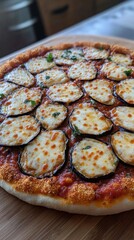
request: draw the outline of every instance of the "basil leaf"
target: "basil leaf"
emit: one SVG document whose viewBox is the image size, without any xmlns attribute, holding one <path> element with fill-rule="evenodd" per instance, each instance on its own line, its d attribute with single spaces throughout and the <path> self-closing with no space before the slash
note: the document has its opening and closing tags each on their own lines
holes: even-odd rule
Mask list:
<svg viewBox="0 0 134 240">
<path fill-rule="evenodd" d="M 90 149 L 92 147 L 90 146 L 85 146 L 87 147 L 81 149 L 85 150 Z"/>
<path fill-rule="evenodd" d="M 50 53 L 48 54 L 46 60 L 47 58 L 47 62 L 52 62 L 53 61 L 53 57 L 52 53 Z"/>
<path fill-rule="evenodd" d="M 78 60 L 77 59 L 76 56 L 72 56 L 70 59 L 74 61 Z"/>
<path fill-rule="evenodd" d="M 75 125 L 73 125 L 73 133 L 76 137 L 76 135 L 80 135 L 81 134 L 77 126 Z"/>
<path fill-rule="evenodd" d="M 130 69 L 123 72 L 128 76 L 130 76 L 132 72 L 132 69 Z"/>
<path fill-rule="evenodd" d="M 97 48 L 102 51 L 103 50 L 105 49 L 101 46 L 102 47 Z"/>
<path fill-rule="evenodd" d="M 6 96 L 5 95 L 1 93 L 0 95 L 0 99 L 2 99 Z"/>
<path fill-rule="evenodd" d="M 27 98 L 24 102 L 24 103 L 28 104 L 26 103 L 31 103 L 31 106 L 35 106 L 36 104 L 37 103 L 33 100 L 28 100 Z"/>
<path fill-rule="evenodd" d="M 46 76 L 46 78 L 45 76 L 46 80 L 50 79 L 50 76 Z"/>
<path fill-rule="evenodd" d="M 60 116 L 60 112 L 55 112 L 51 115 L 56 118 L 59 114 Z"/>
<path fill-rule="evenodd" d="M 42 81 L 39 85 L 41 89 L 45 88 L 44 84 L 43 83 Z"/>
<path fill-rule="evenodd" d="M 106 58 L 110 61 L 112 61 L 111 57 Z"/>
</svg>

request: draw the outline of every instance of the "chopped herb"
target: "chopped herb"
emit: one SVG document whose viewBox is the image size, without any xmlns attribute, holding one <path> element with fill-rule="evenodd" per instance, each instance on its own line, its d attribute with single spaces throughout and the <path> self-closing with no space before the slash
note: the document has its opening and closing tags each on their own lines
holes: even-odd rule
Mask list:
<svg viewBox="0 0 134 240">
<path fill-rule="evenodd" d="M 33 100 L 28 100 L 27 98 L 24 102 L 24 103 L 28 104 L 26 103 L 31 103 L 31 106 L 35 106 L 36 104 L 37 103 Z"/>
<path fill-rule="evenodd" d="M 76 56 L 72 56 L 70 59 L 74 61 L 78 60 L 77 59 Z"/>
<path fill-rule="evenodd" d="M 126 173 L 126 177 L 129 178 L 131 177 L 131 174 L 130 173 Z"/>
<path fill-rule="evenodd" d="M 81 149 L 85 150 L 92 148 L 90 147 L 92 146 L 87 146 Z"/>
<path fill-rule="evenodd" d="M 72 51 L 68 49 L 64 51 L 65 54 L 69 54 L 73 52 Z"/>
<path fill-rule="evenodd" d="M 128 76 L 130 76 L 132 72 L 132 69 L 130 69 L 123 72 Z"/>
<path fill-rule="evenodd" d="M 41 89 L 45 88 L 44 84 L 43 83 L 42 81 L 39 85 Z"/>
<path fill-rule="evenodd" d="M 5 95 L 1 93 L 0 95 L 0 99 L 2 99 L 6 96 Z"/>
<path fill-rule="evenodd" d="M 77 126 L 75 125 L 73 125 L 73 132 L 74 136 L 79 135 L 81 134 Z"/>
<path fill-rule="evenodd" d="M 60 116 L 60 112 L 55 112 L 51 115 L 56 118 L 59 114 Z"/>
<path fill-rule="evenodd" d="M 102 51 L 103 50 L 105 49 L 102 47 L 97 48 Z"/>
<path fill-rule="evenodd" d="M 46 78 L 45 76 L 46 80 L 50 79 L 50 76 L 46 76 Z"/>
<path fill-rule="evenodd" d="M 47 62 L 52 62 L 53 61 L 53 57 L 52 53 L 50 53 L 48 54 L 46 60 L 47 58 Z"/>
<path fill-rule="evenodd" d="M 96 104 L 95 100 L 91 99 L 90 98 L 90 102 L 93 106 L 94 105 Z"/>
<path fill-rule="evenodd" d="M 111 57 L 106 58 L 110 61 L 112 61 Z"/>
<path fill-rule="evenodd" d="M 66 59 L 70 57 L 68 56 L 72 53 L 71 50 L 64 50 L 63 55 L 62 53 L 61 57 Z"/>
</svg>

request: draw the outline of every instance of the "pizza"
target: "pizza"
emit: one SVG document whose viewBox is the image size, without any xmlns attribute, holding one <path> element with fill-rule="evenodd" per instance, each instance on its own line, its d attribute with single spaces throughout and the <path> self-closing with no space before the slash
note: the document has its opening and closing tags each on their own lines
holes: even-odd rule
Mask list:
<svg viewBox="0 0 134 240">
<path fill-rule="evenodd" d="M 129 210 L 134 209 L 134 52 L 121 46 L 102 43 L 79 42 L 77 43 L 66 43 L 51 47 L 40 46 L 35 49 L 27 51 L 17 56 L 0 66 L 0 183 L 1 187 L 11 194 L 28 203 L 73 213 L 96 215 L 100 215 L 113 214 Z"/>
</svg>

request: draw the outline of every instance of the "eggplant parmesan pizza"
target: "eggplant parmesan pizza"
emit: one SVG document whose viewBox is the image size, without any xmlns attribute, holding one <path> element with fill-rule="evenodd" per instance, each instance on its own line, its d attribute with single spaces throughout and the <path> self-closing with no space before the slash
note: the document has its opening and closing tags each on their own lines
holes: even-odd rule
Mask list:
<svg viewBox="0 0 134 240">
<path fill-rule="evenodd" d="M 0 66 L 0 184 L 3 189 L 22 200 L 34 205 L 38 205 L 69 212 L 96 215 L 112 214 L 134 209 L 134 53 L 133 51 L 120 46 L 102 43 L 81 42 L 69 44 L 62 44 L 52 47 L 41 46 L 37 48 L 21 54 Z"/>
</svg>

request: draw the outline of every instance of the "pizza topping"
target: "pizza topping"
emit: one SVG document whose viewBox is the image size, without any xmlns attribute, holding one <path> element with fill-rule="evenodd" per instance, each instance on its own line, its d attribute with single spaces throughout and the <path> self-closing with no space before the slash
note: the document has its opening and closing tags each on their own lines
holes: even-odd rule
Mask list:
<svg viewBox="0 0 134 240">
<path fill-rule="evenodd" d="M 106 59 L 109 55 L 109 51 L 104 49 L 105 48 L 96 48 L 92 47 L 88 47 L 84 49 L 85 57 L 87 60 L 91 59 L 95 60 L 100 59 Z"/>
<path fill-rule="evenodd" d="M 63 165 L 65 161 L 65 153 L 67 140 L 64 133 L 62 131 L 58 130 L 53 130 L 51 131 L 42 131 L 32 142 L 27 145 L 22 153 L 20 161 L 20 165 L 23 171 L 27 174 L 37 177 L 51 176 L 57 172 Z"/>
<path fill-rule="evenodd" d="M 106 77 L 112 80 L 118 81 L 126 79 L 128 75 L 129 72 L 130 74 L 132 70 L 124 66 L 116 64 L 117 63 L 111 62 L 107 62 L 109 63 L 105 63 L 102 68 L 101 70 L 103 74 L 104 73 Z"/>
<path fill-rule="evenodd" d="M 0 145 L 11 146 L 17 146 L 21 145 L 26 144 L 30 141 L 38 134 L 40 130 L 40 126 L 35 119 L 35 118 L 29 115 L 25 115 L 27 116 L 22 116 L 15 118 L 8 118 L 3 121 L 0 126 Z"/>
<path fill-rule="evenodd" d="M 129 55 L 122 54 L 118 53 L 114 53 L 110 56 L 111 60 L 112 61 L 118 64 L 125 65 L 131 65 L 132 64 L 132 60 Z"/>
<path fill-rule="evenodd" d="M 100 80 L 102 79 L 97 79 L 91 82 L 87 82 L 83 85 L 85 90 L 88 94 L 90 96 L 97 101 L 103 104 L 110 105 L 114 104 L 115 100 L 114 95 L 113 97 L 112 92 L 113 85 L 112 83 L 104 79 Z"/>
<path fill-rule="evenodd" d="M 85 138 L 74 146 L 74 148 L 72 152 L 72 165 L 75 170 L 81 175 L 88 179 L 92 178 L 96 178 L 102 176 L 115 172 L 118 162 L 118 160 L 112 151 L 110 146 L 100 141 L 94 139 L 86 138 Z"/>
<path fill-rule="evenodd" d="M 127 132 L 123 131 L 119 131 L 115 133 L 114 133 L 111 138 L 111 143 L 114 150 L 114 151 L 119 158 L 124 162 L 131 165 L 134 165 L 134 134 L 132 133 Z"/>
<path fill-rule="evenodd" d="M 81 48 L 69 48 L 71 49 L 61 50 L 53 50 L 52 53 L 53 54 L 55 63 L 59 65 L 70 65 L 74 64 L 74 62 L 84 59 L 84 56 L 83 52 Z"/>
<path fill-rule="evenodd" d="M 53 85 L 55 84 L 64 83 L 69 81 L 69 79 L 66 74 L 63 70 L 55 69 L 50 69 L 52 70 L 47 70 L 41 73 L 36 75 L 37 83 L 40 87 L 40 84 L 43 84 L 44 87 L 48 87 Z"/>
<path fill-rule="evenodd" d="M 1 83 L 0 81 L 0 99 L 2 99 L 8 95 L 13 91 L 18 88 L 18 86 L 12 83 L 2 81 Z"/>
<path fill-rule="evenodd" d="M 120 97 L 126 102 L 129 104 L 134 104 L 134 79 L 129 79 L 122 81 L 118 84 L 116 86 L 116 91 L 115 89 L 116 94 Z"/>
<path fill-rule="evenodd" d="M 83 93 L 80 89 L 75 83 L 69 82 L 70 83 L 60 84 L 54 85 L 49 88 L 48 93 L 49 98 L 54 101 L 70 103 L 71 102 L 73 102 L 79 99 L 83 94 Z"/>
<path fill-rule="evenodd" d="M 47 59 L 46 57 L 47 61 L 48 62 L 52 62 L 53 60 L 53 56 L 51 52 L 47 55 Z"/>
<path fill-rule="evenodd" d="M 29 87 L 33 85 L 35 83 L 35 79 L 33 75 L 26 70 L 26 69 L 20 67 L 18 68 L 17 68 L 13 70 L 4 76 L 4 80 L 15 83 L 15 84 L 20 85 L 25 87 Z"/>
<path fill-rule="evenodd" d="M 86 80 L 91 80 L 95 78 L 96 77 L 96 73 L 97 73 L 96 69 L 93 63 L 85 62 L 80 62 L 78 63 L 77 63 L 71 66 L 68 71 L 68 76 L 73 79 Z"/>
<path fill-rule="evenodd" d="M 56 104 L 45 102 L 47 103 L 44 103 L 38 107 L 36 113 L 36 117 L 41 123 L 44 128 L 48 130 L 54 129 L 58 127 L 65 119 L 67 115 L 67 110 L 65 106 L 61 104 Z"/>
<path fill-rule="evenodd" d="M 32 73 L 34 74 L 39 73 L 43 71 L 51 68 L 55 66 L 55 65 L 54 61 L 50 61 L 50 58 L 52 57 L 46 57 L 48 58 L 42 57 L 36 57 L 38 58 L 33 58 L 28 61 L 25 65 L 28 70 Z"/>
<path fill-rule="evenodd" d="M 113 121 L 115 125 L 122 127 L 131 131 L 134 131 L 134 109 L 133 107 L 119 106 L 117 107 L 116 107 L 111 110 L 111 114 L 112 120 Z"/>
<path fill-rule="evenodd" d="M 31 111 L 40 103 L 41 99 L 41 91 L 37 88 L 33 88 L 29 89 L 25 88 L 21 88 L 17 90 L 11 94 L 13 95 L 8 96 L 7 100 L 5 101 L 1 107 L 1 113 L 8 116 L 18 115 L 26 113 Z"/>
<path fill-rule="evenodd" d="M 75 132 L 78 129 L 77 133 L 78 132 L 82 134 L 91 134 L 96 135 L 101 134 L 105 132 L 110 130 L 112 127 L 112 122 L 107 118 L 97 109 L 96 109 L 93 107 L 88 103 L 81 103 L 76 107 L 70 117 L 70 122 Z"/>
</svg>

